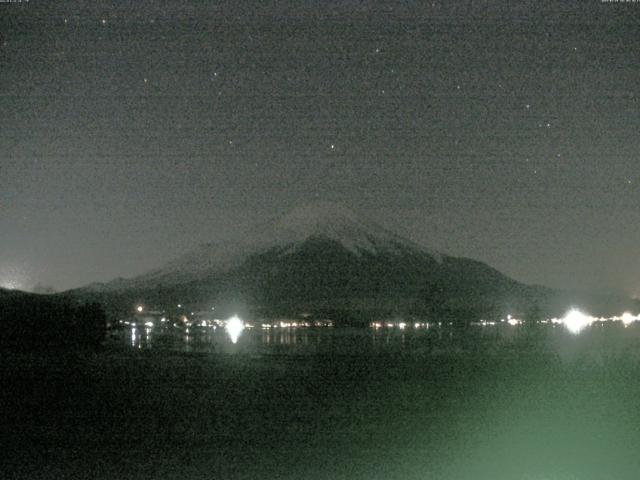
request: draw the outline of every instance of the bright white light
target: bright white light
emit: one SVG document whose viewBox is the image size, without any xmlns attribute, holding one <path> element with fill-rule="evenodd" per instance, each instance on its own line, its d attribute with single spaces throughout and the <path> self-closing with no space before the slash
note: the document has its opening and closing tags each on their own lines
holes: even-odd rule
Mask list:
<svg viewBox="0 0 640 480">
<path fill-rule="evenodd" d="M 406 323 L 404 322 L 400 322 L 398 325 L 399 328 L 401 329 L 405 329 L 406 325 Z"/>
<path fill-rule="evenodd" d="M 563 323 L 568 330 L 573 334 L 577 334 L 585 328 L 590 325 L 592 321 L 591 317 L 588 316 L 576 309 L 573 309 L 567 313 L 564 318 Z"/>
<path fill-rule="evenodd" d="M 518 325 L 519 324 L 519 320 L 512 318 L 509 315 L 509 317 L 508 321 L 507 321 L 509 325 L 514 326 Z"/>
<path fill-rule="evenodd" d="M 230 338 L 233 344 L 237 343 L 239 337 L 245 327 L 243 321 L 236 316 L 234 316 L 226 321 L 226 325 L 225 327 Z"/>
<path fill-rule="evenodd" d="M 143 307 L 141 306 L 137 306 L 136 310 L 138 311 L 136 312 L 142 313 L 143 311 Z"/>
<path fill-rule="evenodd" d="M 154 323 L 150 321 L 146 321 L 148 322 L 145 322 L 145 326 L 148 327 L 153 327 L 154 325 Z"/>
<path fill-rule="evenodd" d="M 637 320 L 637 317 L 628 312 L 626 312 L 622 314 L 621 319 L 624 325 L 627 326 Z"/>
</svg>

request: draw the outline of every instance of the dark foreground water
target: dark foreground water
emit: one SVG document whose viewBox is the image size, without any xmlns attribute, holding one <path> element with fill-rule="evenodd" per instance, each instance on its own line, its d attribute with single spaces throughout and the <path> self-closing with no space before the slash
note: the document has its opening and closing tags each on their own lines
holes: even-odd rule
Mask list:
<svg viewBox="0 0 640 480">
<path fill-rule="evenodd" d="M 244 331 L 234 345 L 223 330 L 123 330 L 110 339 L 103 352 L 68 355 L 1 355 L 1 477 L 27 479 L 538 479 L 638 479 L 640 470 L 640 325 L 595 325 L 576 336 L 559 327 L 529 331 L 520 326 L 479 327 L 465 333 L 445 329 L 403 330 L 282 329 L 266 332 L 259 330 Z"/>
</svg>

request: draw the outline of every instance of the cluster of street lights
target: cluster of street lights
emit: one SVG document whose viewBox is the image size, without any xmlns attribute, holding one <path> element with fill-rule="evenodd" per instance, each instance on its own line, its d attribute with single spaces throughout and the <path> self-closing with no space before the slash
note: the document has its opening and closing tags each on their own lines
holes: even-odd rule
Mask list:
<svg viewBox="0 0 640 480">
<path fill-rule="evenodd" d="M 570 333 L 577 334 L 594 323 L 615 322 L 622 322 L 626 328 L 635 322 L 640 321 L 640 315 L 634 315 L 630 312 L 626 312 L 619 316 L 605 317 L 594 317 L 586 314 L 577 309 L 571 309 L 563 318 L 553 318 L 541 320 L 540 323 L 544 324 L 563 325 Z M 417 330 L 421 328 L 428 328 L 431 326 L 442 326 L 443 322 L 434 322 L 430 323 L 422 322 L 408 323 L 401 321 L 395 321 L 393 322 L 371 322 L 369 326 L 376 330 L 383 328 L 396 328 L 403 330 L 410 326 Z M 516 326 L 524 324 L 523 320 L 516 318 L 511 315 L 506 315 L 508 316 L 497 321 L 482 320 L 475 322 L 471 322 L 471 325 L 484 327 L 505 324 L 512 326 Z"/>
<path fill-rule="evenodd" d="M 228 319 L 220 322 L 224 327 L 232 343 L 236 344 L 241 334 L 248 325 L 236 315 L 234 315 Z M 144 305 L 136 305 L 135 310 L 138 314 L 142 314 L 145 310 Z M 151 320 L 145 322 L 145 326 L 150 328 L 154 326 L 154 324 Z M 207 326 L 209 325 L 207 321 L 203 320 L 200 326 Z M 166 317 L 163 317 L 161 321 L 165 323 Z M 182 304 L 177 304 L 178 308 L 182 308 Z M 132 322 L 133 328 L 135 328 L 135 323 Z M 213 306 L 210 310 L 214 310 Z M 124 323 L 129 324 L 129 321 Z"/>
<path fill-rule="evenodd" d="M 541 323 L 562 324 L 571 334 L 578 334 L 586 328 L 597 322 L 621 321 L 626 327 L 640 320 L 640 315 L 634 315 L 630 312 L 626 312 L 619 316 L 607 317 L 593 317 L 584 313 L 577 309 L 571 309 L 564 317 L 542 320 Z M 232 343 L 235 344 L 244 330 L 251 325 L 247 324 L 236 315 L 228 319 L 220 322 L 225 329 Z M 506 323 L 512 326 L 516 326 L 522 324 L 522 320 L 513 317 L 509 314 L 506 319 L 502 319 L 498 322 L 482 320 L 473 324 L 484 326 L 495 325 L 499 323 Z M 371 322 L 370 328 L 378 329 L 383 327 L 404 329 L 409 325 L 405 322 L 402 321 L 398 322 Z M 263 328 L 270 328 L 276 326 L 287 327 L 310 326 L 312 325 L 302 322 L 299 324 L 294 322 L 290 323 L 286 323 L 281 322 L 281 324 L 263 324 Z M 416 329 L 425 328 L 429 328 L 430 324 L 425 322 L 416 322 L 410 325 Z M 140 314 L 144 312 L 144 307 L 141 305 L 137 305 L 135 311 Z M 153 327 L 153 322 L 149 321 L 145 322 L 145 327 Z M 183 307 L 179 303 L 178 308 Z M 167 320 L 163 317 L 162 321 Z"/>
</svg>

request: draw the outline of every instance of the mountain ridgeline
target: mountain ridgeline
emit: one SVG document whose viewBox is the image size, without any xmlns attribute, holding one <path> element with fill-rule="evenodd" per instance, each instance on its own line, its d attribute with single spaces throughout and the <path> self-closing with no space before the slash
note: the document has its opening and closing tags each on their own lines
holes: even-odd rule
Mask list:
<svg viewBox="0 0 640 480">
<path fill-rule="evenodd" d="M 97 284 L 72 292 L 78 296 L 100 301 L 112 312 L 129 311 L 136 302 L 159 306 L 187 304 L 196 308 L 214 305 L 220 314 L 239 312 L 256 317 L 294 316 L 306 313 L 319 317 L 331 317 L 339 322 L 360 323 L 389 316 L 406 315 L 435 320 L 470 321 L 486 318 L 498 318 L 511 314 L 533 319 L 559 313 L 565 306 L 566 296 L 547 288 L 522 284 L 479 261 L 445 255 L 407 240 L 340 206 L 330 203 L 320 203 L 302 207 L 259 227 L 239 241 L 204 245 L 159 269 L 131 279 L 121 279 L 105 284 Z"/>
</svg>

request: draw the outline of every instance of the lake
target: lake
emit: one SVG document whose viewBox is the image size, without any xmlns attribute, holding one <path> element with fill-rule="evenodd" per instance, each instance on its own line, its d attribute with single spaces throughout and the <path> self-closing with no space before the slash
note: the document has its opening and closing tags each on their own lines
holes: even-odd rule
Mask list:
<svg viewBox="0 0 640 480">
<path fill-rule="evenodd" d="M 300 328 L 244 329 L 234 341 L 224 328 L 125 328 L 112 335 L 101 352 L 58 355 L 2 354 L 2 406 L 3 470 L 9 478 L 194 479 L 636 479 L 640 466 L 637 448 L 640 443 L 640 326 L 613 323 L 593 326 L 576 335 L 552 325 L 531 328 L 503 325 L 457 330 L 450 327 L 357 329 L 333 328 Z"/>
</svg>

